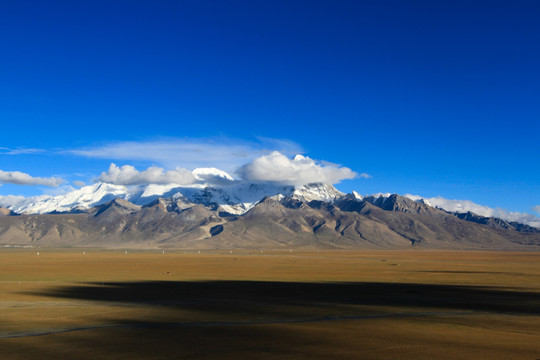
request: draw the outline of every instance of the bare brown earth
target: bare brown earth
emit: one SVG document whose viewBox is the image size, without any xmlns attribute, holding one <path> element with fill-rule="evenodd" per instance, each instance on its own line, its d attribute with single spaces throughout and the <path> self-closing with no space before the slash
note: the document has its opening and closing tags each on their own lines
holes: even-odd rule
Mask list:
<svg viewBox="0 0 540 360">
<path fill-rule="evenodd" d="M 344 251 L 251 250 L 155 252 L 34 249 L 2 249 L 0 253 L 0 359 L 382 359 L 540 359 L 540 253 L 460 251 Z"/>
</svg>

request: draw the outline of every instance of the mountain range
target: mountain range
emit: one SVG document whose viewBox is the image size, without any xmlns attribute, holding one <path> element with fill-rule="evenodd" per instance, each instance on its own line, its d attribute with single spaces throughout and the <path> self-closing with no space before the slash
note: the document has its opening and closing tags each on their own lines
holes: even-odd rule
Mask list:
<svg viewBox="0 0 540 360">
<path fill-rule="evenodd" d="M 311 248 L 456 249 L 540 250 L 540 229 L 523 224 L 470 213 L 452 213 L 433 206 L 424 199 L 415 200 L 395 194 L 382 194 L 362 196 L 357 193 L 345 194 L 329 184 L 313 184 L 296 186 L 262 183 L 247 183 L 235 181 L 227 174 L 216 169 L 197 169 L 198 183 L 188 186 L 161 184 L 129 186 L 98 183 L 58 196 L 43 196 L 32 198 L 0 197 L 0 246 L 68 246 L 77 247 L 206 249 L 211 248 Z"/>
</svg>

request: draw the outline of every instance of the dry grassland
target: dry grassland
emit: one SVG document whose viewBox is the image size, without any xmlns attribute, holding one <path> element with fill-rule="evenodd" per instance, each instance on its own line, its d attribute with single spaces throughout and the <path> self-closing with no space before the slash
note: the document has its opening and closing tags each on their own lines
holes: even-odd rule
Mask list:
<svg viewBox="0 0 540 360">
<path fill-rule="evenodd" d="M 0 254 L 0 359 L 387 359 L 540 359 L 540 253 L 512 253 L 465 251 L 251 251 L 153 252 L 81 250 L 34 250 L 1 249 Z"/>
</svg>

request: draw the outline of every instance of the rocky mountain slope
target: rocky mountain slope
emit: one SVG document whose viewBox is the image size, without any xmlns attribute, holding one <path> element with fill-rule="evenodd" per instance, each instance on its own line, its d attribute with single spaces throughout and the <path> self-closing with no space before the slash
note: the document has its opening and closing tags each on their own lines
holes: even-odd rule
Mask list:
<svg viewBox="0 0 540 360">
<path fill-rule="evenodd" d="M 77 198 L 70 213 L 13 215 L 12 211 L 0 219 L 0 246 L 80 246 L 162 248 L 340 248 L 374 248 L 397 249 L 419 248 L 440 249 L 489 249 L 540 250 L 540 230 L 526 225 L 509 223 L 495 218 L 484 219 L 473 214 L 453 214 L 431 206 L 425 201 L 416 201 L 395 194 L 363 197 L 356 194 L 342 194 L 331 185 L 316 184 L 300 187 L 274 187 L 267 196 L 255 200 L 259 195 L 268 193 L 269 189 L 257 184 L 234 184 L 225 189 L 213 187 L 182 189 L 175 187 L 156 189 L 141 189 L 137 192 L 122 192 L 120 197 L 108 198 L 108 194 L 103 195 L 97 206 L 84 208 L 80 204 L 89 198 L 82 196 Z M 55 199 L 56 204 L 63 206 L 68 203 Z M 96 185 L 97 194 L 103 185 Z"/>
</svg>

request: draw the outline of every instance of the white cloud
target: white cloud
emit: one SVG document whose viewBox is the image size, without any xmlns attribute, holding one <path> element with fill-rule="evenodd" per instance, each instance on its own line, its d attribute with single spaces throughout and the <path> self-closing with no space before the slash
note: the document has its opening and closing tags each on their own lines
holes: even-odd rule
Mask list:
<svg viewBox="0 0 540 360">
<path fill-rule="evenodd" d="M 72 182 L 74 183 L 73 184 L 78 187 L 82 187 L 86 185 L 86 183 L 84 181 L 76 180 Z"/>
<path fill-rule="evenodd" d="M 0 207 L 7 207 L 12 206 L 15 204 L 25 201 L 27 198 L 23 196 L 12 195 L 9 195 L 5 196 L 0 196 Z"/>
<path fill-rule="evenodd" d="M 504 220 L 517 222 L 540 228 L 540 218 L 532 214 L 519 212 L 514 212 L 499 208 L 493 208 L 483 205 L 477 204 L 469 200 L 452 200 L 441 197 L 426 198 L 416 195 L 405 194 L 405 196 L 414 200 L 424 199 L 434 206 L 438 207 L 451 212 L 465 213 L 469 211 L 482 216 L 500 218 Z"/>
<path fill-rule="evenodd" d="M 277 150 L 288 155 L 303 152 L 302 148 L 297 144 L 288 140 L 278 139 L 258 138 L 258 142 L 252 142 L 223 138 L 218 139 L 169 139 L 157 141 L 123 142 L 108 144 L 91 148 L 72 150 L 68 153 L 80 156 L 120 160 L 139 160 L 152 162 L 168 168 L 174 168 L 179 167 L 191 169 L 202 167 L 215 167 L 227 171 L 231 171 L 261 155 Z"/>
<path fill-rule="evenodd" d="M 0 147 L 0 154 L 7 155 L 14 155 L 29 154 L 43 153 L 45 150 L 41 149 L 31 148 L 27 148 L 11 149 L 3 147 Z"/>
<path fill-rule="evenodd" d="M 534 212 L 535 210 L 535 212 L 540 214 L 540 205 L 536 205 L 538 206 L 534 206 L 532 209 Z"/>
<path fill-rule="evenodd" d="M 38 177 L 34 177 L 26 173 L 21 172 L 17 171 L 4 171 L 0 170 L 0 183 L 7 183 L 21 185 L 43 185 L 47 186 L 56 187 L 63 183 L 65 180 L 55 177 L 46 178 Z"/>
<path fill-rule="evenodd" d="M 272 182 L 289 185 L 304 185 L 310 183 L 328 183 L 335 184 L 342 180 L 355 178 L 358 174 L 348 168 L 335 165 L 320 165 L 308 157 L 297 155 L 292 159 L 276 151 L 267 155 L 259 157 L 249 163 L 244 165 L 237 170 L 237 174 L 244 180 L 258 182 Z"/>
<path fill-rule="evenodd" d="M 191 171 L 197 181 L 202 184 L 206 184 L 218 186 L 223 185 L 229 185 L 235 182 L 234 178 L 226 172 L 215 168 L 198 168 Z"/>
<path fill-rule="evenodd" d="M 261 156 L 242 166 L 236 172 L 241 180 L 251 182 L 269 182 L 287 185 L 302 185 L 310 183 L 337 183 L 342 180 L 355 178 L 359 175 L 348 168 L 334 164 L 326 163 L 322 165 L 307 157 L 297 155 L 291 159 L 279 152 L 275 151 L 269 154 Z M 95 180 L 120 185 L 157 184 L 168 184 L 172 183 L 182 185 L 201 184 L 224 185 L 230 184 L 236 181 L 227 173 L 216 168 L 197 168 L 192 171 L 178 167 L 173 170 L 167 170 L 163 168 L 154 166 L 141 171 L 130 165 L 119 167 L 112 162 L 109 168 Z M 363 174 L 359 177 L 368 178 L 368 174 Z"/>
<path fill-rule="evenodd" d="M 185 185 L 194 183 L 196 180 L 191 171 L 184 169 L 178 168 L 174 170 L 164 170 L 163 168 L 155 167 L 150 167 L 145 170 L 141 171 L 136 170 L 132 165 L 126 165 L 119 167 L 112 162 L 107 172 L 103 172 L 98 179 L 100 181 L 120 185 L 156 184 L 174 184 Z"/>
</svg>

